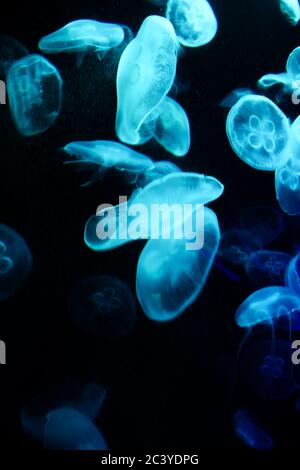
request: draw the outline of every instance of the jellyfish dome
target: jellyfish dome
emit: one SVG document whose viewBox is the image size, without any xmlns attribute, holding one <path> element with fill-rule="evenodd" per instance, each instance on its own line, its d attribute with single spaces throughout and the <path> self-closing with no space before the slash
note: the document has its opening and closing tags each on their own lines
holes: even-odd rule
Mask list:
<svg viewBox="0 0 300 470">
<path fill-rule="evenodd" d="M 14 63 L 9 69 L 7 77 L 7 90 L 10 107 L 13 119 L 17 128 L 22 135 L 27 136 L 32 136 L 46 131 L 54 122 L 59 114 L 62 103 L 62 80 L 58 71 L 50 62 L 40 55 L 33 54 L 25 57 Z"/>
<path fill-rule="evenodd" d="M 202 46 L 210 42 L 215 36 L 217 32 L 218 26 L 217 20 L 212 8 L 207 0 L 168 0 L 166 12 L 166 17 L 171 21 L 174 26 L 175 31 L 181 44 L 187 47 L 197 47 Z"/>
<path fill-rule="evenodd" d="M 292 290 L 300 297 L 300 254 L 297 254 L 296 256 L 291 259 L 287 267 L 285 275 L 285 281 L 287 286 Z"/>
<path fill-rule="evenodd" d="M 228 262 L 235 265 L 245 265 L 251 253 L 261 249 L 261 245 L 260 241 L 252 234 L 246 230 L 234 229 L 230 229 L 232 230 L 225 231 L 222 235 L 219 253 L 221 257 L 225 259 Z"/>
<path fill-rule="evenodd" d="M 299 22 L 300 18 L 300 10 L 299 1 L 297 0 L 280 0 L 280 9 L 282 13 L 289 23 L 294 26 Z"/>
<path fill-rule="evenodd" d="M 284 165 L 276 170 L 275 175 L 275 184 L 276 196 L 281 209 L 286 213 L 291 216 L 298 215 L 300 214 L 300 158 L 296 155 L 292 155 Z"/>
<path fill-rule="evenodd" d="M 13 296 L 22 286 L 25 282 L 30 274 L 32 263 L 32 256 L 27 244 L 23 238 L 15 231 L 11 228 L 3 224 L 0 224 L 0 300 L 3 300 Z"/>
<path fill-rule="evenodd" d="M 287 266 L 291 260 L 291 256 L 283 252 L 267 250 L 260 250 L 252 253 L 247 260 L 245 268 L 248 276 L 253 283 L 258 286 L 282 285 L 283 287 L 285 280 L 285 273 Z"/>
<path fill-rule="evenodd" d="M 25 46 L 14 38 L 6 35 L 1 35 L 0 38 L 0 77 L 5 78 L 9 69 L 13 63 L 27 55 L 28 51 Z"/>
<path fill-rule="evenodd" d="M 47 450 L 69 450 L 92 451 L 107 450 L 107 445 L 104 438 L 101 433 L 91 421 L 83 414 L 71 408 L 59 408 L 48 413 L 44 434 L 44 448 Z"/>
<path fill-rule="evenodd" d="M 279 286 L 272 286 L 270 287 L 265 287 L 251 294 L 239 307 L 236 312 L 235 319 L 238 325 L 243 328 L 248 328 L 263 323 L 273 323 L 281 317 L 292 317 L 300 308 L 300 299 L 290 288 Z"/>
<path fill-rule="evenodd" d="M 289 122 L 285 115 L 272 101 L 265 97 L 257 95 L 247 95 L 239 100 L 237 104 L 231 109 L 228 115 L 226 125 L 227 135 L 232 148 L 239 158 L 255 169 L 273 171 L 284 164 L 288 158 L 286 150 L 289 140 Z"/>
<path fill-rule="evenodd" d="M 260 450 L 269 450 L 273 449 L 274 445 L 273 441 L 271 436 L 267 433 L 255 422 L 250 413 L 246 410 L 238 410 L 234 415 L 233 422 L 234 426 L 234 430 L 237 436 L 245 445 L 253 449 Z"/>
<path fill-rule="evenodd" d="M 153 162 L 153 167 L 148 169 L 140 176 L 136 182 L 138 187 L 142 188 L 146 186 L 155 180 L 162 178 L 167 175 L 173 173 L 181 172 L 181 170 L 178 166 L 171 162 L 167 161 L 160 161 L 156 162 Z"/>
<path fill-rule="evenodd" d="M 119 64 L 117 76 L 117 89 L 118 101 L 116 121 L 116 133 L 121 141 L 128 144 L 136 145 L 144 142 L 145 138 L 141 132 L 144 122 L 155 107 L 159 105 L 172 87 L 176 74 L 178 43 L 173 26 L 167 19 L 159 16 L 149 16 L 144 21 L 135 39 L 130 42 L 122 54 Z M 146 140 L 151 136 L 147 135 Z"/>
<path fill-rule="evenodd" d="M 294 80 L 299 80 L 300 76 L 300 47 L 298 47 L 293 50 L 289 56 L 287 61 L 286 68 L 288 75 Z M 299 13 L 300 11 L 300 6 L 299 8 Z"/>
</svg>

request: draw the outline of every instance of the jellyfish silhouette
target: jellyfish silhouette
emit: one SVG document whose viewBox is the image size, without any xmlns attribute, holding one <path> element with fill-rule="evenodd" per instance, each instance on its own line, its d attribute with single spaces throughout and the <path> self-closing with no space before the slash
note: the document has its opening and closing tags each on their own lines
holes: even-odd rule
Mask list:
<svg viewBox="0 0 300 470">
<path fill-rule="evenodd" d="M 219 253 L 220 256 L 230 263 L 236 265 L 245 265 L 251 253 L 257 251 L 261 249 L 261 245 L 260 241 L 256 238 L 249 232 L 245 230 L 235 229 L 230 229 L 232 230 L 225 231 L 222 235 Z"/>
<path fill-rule="evenodd" d="M 3 300 L 13 296 L 22 286 L 27 279 L 30 273 L 32 264 L 32 258 L 31 253 L 24 239 L 16 232 L 11 228 L 3 224 L 0 224 L 0 300 Z"/>
<path fill-rule="evenodd" d="M 9 69 L 13 63 L 27 55 L 28 51 L 25 46 L 14 38 L 6 35 L 1 35 L 0 38 L 0 77 L 5 78 Z"/>
<path fill-rule="evenodd" d="M 254 236 L 260 241 L 262 245 L 267 245 L 280 237 L 284 231 L 285 227 L 285 221 L 281 211 L 271 206 L 262 205 L 248 208 L 241 216 L 240 219 L 240 224 L 243 230 L 245 230 Z"/>
<path fill-rule="evenodd" d="M 75 324 L 89 334 L 102 337 L 119 337 L 128 334 L 134 327 L 136 315 L 136 308 L 134 299 L 126 284 L 113 277 L 107 276 L 96 276 L 84 280 L 78 283 L 72 290 L 69 299 L 69 304 L 71 316 Z"/>
<path fill-rule="evenodd" d="M 258 425 L 251 415 L 247 410 L 239 410 L 235 412 L 233 419 L 234 431 L 238 438 L 247 446 L 253 449 L 258 450 L 270 450 L 274 448 L 274 445 L 272 437 Z"/>
<path fill-rule="evenodd" d="M 62 80 L 58 71 L 51 63 L 41 56 L 34 54 L 25 57 L 13 63 L 8 72 L 7 77 L 7 90 L 11 112 L 16 126 L 20 133 L 25 136 L 32 136 L 46 131 L 54 122 L 59 114 L 62 103 Z"/>
<path fill-rule="evenodd" d="M 294 26 L 299 22 L 300 18 L 300 10 L 299 1 L 297 0 L 280 0 L 280 9 L 282 13 L 289 23 Z"/>
<path fill-rule="evenodd" d="M 283 286 L 285 282 L 285 273 L 287 266 L 291 260 L 291 256 L 282 252 L 266 250 L 260 250 L 252 253 L 247 260 L 245 267 L 247 274 L 252 282 L 258 286 L 282 285 Z"/>
<path fill-rule="evenodd" d="M 257 95 L 247 95 L 239 100 L 235 106 L 230 111 L 228 115 L 226 125 L 227 135 L 232 148 L 238 157 L 252 167 L 261 170 L 272 171 L 281 166 L 287 161 L 288 157 L 286 150 L 289 139 L 289 122 L 285 115 L 272 101 L 265 97 Z"/>
<path fill-rule="evenodd" d="M 208 1 L 206 0 L 168 0 L 166 12 L 166 16 L 172 23 L 178 38 L 181 44 L 187 47 L 199 47 L 211 42 L 217 33 L 218 25 L 216 17 Z"/>
</svg>

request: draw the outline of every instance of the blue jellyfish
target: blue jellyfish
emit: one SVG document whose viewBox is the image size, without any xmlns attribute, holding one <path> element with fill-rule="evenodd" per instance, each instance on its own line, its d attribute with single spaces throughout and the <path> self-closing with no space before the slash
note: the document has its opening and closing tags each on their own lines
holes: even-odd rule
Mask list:
<svg viewBox="0 0 300 470">
<path fill-rule="evenodd" d="M 283 234 L 285 227 L 285 221 L 281 211 L 271 206 L 265 205 L 260 206 L 253 206 L 246 210 L 240 217 L 240 224 L 243 230 L 245 230 L 253 235 L 260 241 L 262 245 L 267 245 L 277 239 Z"/>
<path fill-rule="evenodd" d="M 173 320 L 181 314 L 194 302 L 201 292 L 206 282 L 219 246 L 220 234 L 217 217 L 214 212 L 205 207 L 204 218 L 204 243 L 202 248 L 191 250 L 187 249 L 185 239 L 178 240 L 174 239 L 168 240 L 149 240 L 140 256 L 137 267 L 136 284 L 137 297 L 146 316 L 155 321 L 162 322 Z"/>
<path fill-rule="evenodd" d="M 24 239 L 16 232 L 11 228 L 3 224 L 0 224 L 0 300 L 3 300 L 13 296 L 22 286 L 27 279 L 30 273 L 32 264 L 32 258 L 31 253 Z"/>
<path fill-rule="evenodd" d="M 287 60 L 286 68 L 287 72 L 287 73 L 291 79 L 295 80 L 299 80 L 300 76 L 300 47 L 296 47 L 290 54 Z M 300 9 L 299 7 L 299 11 L 300 13 Z"/>
<path fill-rule="evenodd" d="M 247 410 L 238 410 L 234 415 L 233 421 L 234 429 L 235 433 L 240 440 L 247 446 L 253 449 L 258 450 L 270 450 L 274 448 L 274 445 L 272 437 L 258 425 Z"/>
<path fill-rule="evenodd" d="M 37 396 L 31 401 L 21 408 L 21 420 L 22 426 L 25 432 L 34 439 L 39 440 L 43 440 L 44 429 L 46 424 L 47 416 L 48 412 L 59 407 L 68 407 L 76 410 L 82 413 L 93 421 L 97 418 L 102 407 L 106 396 L 106 391 L 100 386 L 94 383 L 90 383 L 84 386 L 73 380 L 68 380 L 62 387 L 49 391 L 49 390 Z"/>
<path fill-rule="evenodd" d="M 286 213 L 291 216 L 300 214 L 300 160 L 297 155 L 292 155 L 285 164 L 285 165 L 277 169 L 275 173 L 275 184 L 276 196 L 279 204 L 282 210 Z"/>
<path fill-rule="evenodd" d="M 62 80 L 58 71 L 51 63 L 41 56 L 33 54 L 25 57 L 14 63 L 10 68 L 7 75 L 7 90 L 12 117 L 20 133 L 25 136 L 32 136 L 46 131 L 54 122 L 59 114 L 62 103 Z"/>
<path fill-rule="evenodd" d="M 280 0 L 280 9 L 282 13 L 289 23 L 294 26 L 299 22 L 300 18 L 300 10 L 299 1 L 297 0 Z"/>
<path fill-rule="evenodd" d="M 151 137 L 147 133 L 146 138 L 141 131 L 144 122 L 155 107 L 159 105 L 172 87 L 176 74 L 178 43 L 173 26 L 167 19 L 157 16 L 150 16 L 145 19 L 135 39 L 131 41 L 122 54 L 117 72 L 117 87 L 118 103 L 116 121 L 116 132 L 120 140 L 125 143 L 135 145 L 142 143 Z"/>
<path fill-rule="evenodd" d="M 225 98 L 221 101 L 220 106 L 224 108 L 232 108 L 242 97 L 254 94 L 253 90 L 246 88 L 239 88 L 234 90 L 225 96 Z"/>
<path fill-rule="evenodd" d="M 69 300 L 70 313 L 75 324 L 89 334 L 102 337 L 119 337 L 128 334 L 133 328 L 135 324 L 136 314 L 136 308 L 134 299 L 126 284 L 113 277 L 107 276 L 96 276 L 84 280 L 78 283 L 72 290 Z"/>
<path fill-rule="evenodd" d="M 0 77 L 5 78 L 9 69 L 13 63 L 27 55 L 28 51 L 25 46 L 18 41 L 14 38 L 6 35 L 1 35 L 0 38 Z"/>
<path fill-rule="evenodd" d="M 237 104 L 231 109 L 228 115 L 226 125 L 227 135 L 232 148 L 238 156 L 249 165 L 254 168 L 261 170 L 273 171 L 284 164 L 288 157 L 286 150 L 289 139 L 289 122 L 285 115 L 272 101 L 265 97 L 257 95 L 247 95 L 239 100 Z"/>
<path fill-rule="evenodd" d="M 230 263 L 236 265 L 245 265 L 249 256 L 253 252 L 261 249 L 261 245 L 260 241 L 253 235 L 249 232 L 245 230 L 235 229 L 230 229 L 232 230 L 225 231 L 222 235 L 219 253 L 220 256 Z"/>
<path fill-rule="evenodd" d="M 300 271 L 300 267 L 299 254 L 291 259 L 286 269 L 285 276 L 285 282 L 286 286 L 292 290 L 296 295 L 300 297 L 300 277 L 299 275 Z M 300 330 L 300 311 L 295 311 L 291 319 L 291 325 L 290 325 L 293 330 Z"/>
<path fill-rule="evenodd" d="M 181 170 L 178 166 L 171 162 L 167 161 L 160 161 L 156 162 L 153 162 L 153 167 L 148 169 L 142 174 L 138 178 L 136 181 L 136 185 L 141 188 L 145 187 L 147 185 L 153 181 L 162 178 L 167 175 L 173 173 L 181 172 Z"/>
<path fill-rule="evenodd" d="M 59 408 L 48 413 L 44 434 L 44 448 L 47 450 L 69 450 L 92 451 L 107 450 L 107 445 L 103 436 L 93 423 L 83 414 L 71 408 Z"/>
<path fill-rule="evenodd" d="M 285 280 L 285 273 L 287 266 L 291 260 L 291 256 L 282 252 L 266 250 L 259 250 L 251 253 L 246 263 L 245 267 L 247 274 L 252 282 L 258 286 L 282 285 L 283 287 Z"/>
<path fill-rule="evenodd" d="M 168 0 L 166 12 L 166 16 L 172 23 L 178 38 L 181 44 L 187 47 L 199 47 L 211 42 L 217 33 L 218 25 L 216 17 L 208 1 L 206 0 Z"/>
</svg>

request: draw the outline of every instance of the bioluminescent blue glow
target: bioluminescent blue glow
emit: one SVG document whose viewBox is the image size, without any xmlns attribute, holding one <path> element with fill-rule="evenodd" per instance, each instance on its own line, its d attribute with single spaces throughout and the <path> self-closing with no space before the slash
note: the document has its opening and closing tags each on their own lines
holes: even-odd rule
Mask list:
<svg viewBox="0 0 300 470">
<path fill-rule="evenodd" d="M 224 108 L 232 108 L 242 97 L 255 94 L 254 93 L 252 89 L 247 88 L 239 88 L 234 90 L 225 96 L 225 98 L 221 101 L 220 106 Z"/>
<path fill-rule="evenodd" d="M 266 250 L 261 250 L 252 253 L 248 258 L 245 267 L 248 276 L 254 284 L 260 287 L 273 285 L 284 285 L 285 273 L 287 266 L 291 259 L 291 256 L 285 253 L 276 251 Z"/>
<path fill-rule="evenodd" d="M 172 86 L 175 78 L 177 62 L 178 43 L 173 26 L 167 19 L 159 16 L 150 16 L 145 19 L 135 39 L 131 41 L 122 54 L 117 72 L 117 87 L 118 103 L 116 121 L 116 132 L 120 140 L 125 143 L 135 145 L 144 142 L 145 138 L 140 131 L 146 118 L 168 93 Z M 151 137 L 147 135 L 146 140 Z"/>
<path fill-rule="evenodd" d="M 83 414 L 71 408 L 61 408 L 48 412 L 44 435 L 44 448 L 47 450 L 77 450 L 86 451 L 107 450 L 107 445 L 104 438 L 101 433 L 91 421 Z"/>
<path fill-rule="evenodd" d="M 173 163 L 168 161 L 160 161 L 156 162 L 153 162 L 153 167 L 147 170 L 140 176 L 136 182 L 137 186 L 142 188 L 154 181 L 172 173 L 181 172 L 181 169 Z"/>
<path fill-rule="evenodd" d="M 62 103 L 62 80 L 58 71 L 50 62 L 40 55 L 33 54 L 25 57 L 14 63 L 9 69 L 7 76 L 7 90 L 12 116 L 17 128 L 22 135 L 27 136 L 32 136 L 46 131 L 54 122 L 59 114 Z"/>
<path fill-rule="evenodd" d="M 237 265 L 245 265 L 246 262 L 250 254 L 254 251 L 260 250 L 262 246 L 259 240 L 252 234 L 245 230 L 236 229 L 232 229 L 224 232 L 222 235 L 219 253 L 224 259 L 232 264 Z"/>
<path fill-rule="evenodd" d="M 285 277 L 285 281 L 287 286 L 291 289 L 300 297 L 300 255 L 298 254 L 290 260 L 289 264 L 286 270 Z"/>
<path fill-rule="evenodd" d="M 8 71 L 12 64 L 28 54 L 28 51 L 25 46 L 18 41 L 14 38 L 6 35 L 1 35 L 0 38 L 0 77 L 5 78 Z"/>
<path fill-rule="evenodd" d="M 0 300 L 3 300 L 13 296 L 22 286 L 27 279 L 30 273 L 32 264 L 32 258 L 30 250 L 24 239 L 13 229 L 3 224 L 0 224 Z"/>
<path fill-rule="evenodd" d="M 277 169 L 275 175 L 275 187 L 277 199 L 281 209 L 289 215 L 296 215 L 300 214 L 300 160 L 297 155 L 291 155 L 291 156 L 285 164 L 285 165 Z"/>
<path fill-rule="evenodd" d="M 247 328 L 263 323 L 269 323 L 271 324 L 281 317 L 292 317 L 294 312 L 298 311 L 300 308 L 300 299 L 290 288 L 279 286 L 272 286 L 268 287 L 265 287 L 251 294 L 239 307 L 236 312 L 235 318 L 236 322 L 240 327 Z"/>
<path fill-rule="evenodd" d="M 290 54 L 287 60 L 286 67 L 287 72 L 290 78 L 294 80 L 299 80 L 300 76 L 300 47 L 296 47 Z M 299 7 L 299 11 L 300 13 L 300 9 Z"/>
<path fill-rule="evenodd" d="M 186 249 L 186 240 L 152 240 L 148 241 L 140 256 L 137 269 L 136 286 L 137 297 L 144 312 L 150 319 L 161 322 L 173 320 L 181 314 L 194 302 L 201 292 L 206 282 L 219 246 L 220 234 L 217 217 L 214 212 L 205 207 L 204 218 L 204 244 L 201 249 L 192 251 Z"/>
<path fill-rule="evenodd" d="M 197 47 L 202 46 L 210 42 L 216 35 L 218 27 L 217 19 L 208 1 L 206 0 L 168 0 L 166 12 L 167 17 L 172 23 L 178 38 L 181 44 L 187 47 Z"/>
<path fill-rule="evenodd" d="M 118 337 L 128 334 L 134 327 L 136 316 L 136 310 L 135 301 L 131 293 L 126 284 L 113 277 L 107 276 L 96 276 L 84 280 L 80 282 L 72 289 L 69 300 L 70 314 L 75 324 L 84 331 L 92 335 L 102 337 Z"/>
<path fill-rule="evenodd" d="M 300 18 L 300 10 L 299 1 L 297 0 L 280 0 L 280 8 L 282 13 L 290 24 L 294 26 L 299 22 Z"/>
<path fill-rule="evenodd" d="M 274 446 L 274 444 L 271 436 L 258 425 L 254 420 L 248 411 L 244 410 L 238 410 L 234 415 L 233 421 L 234 429 L 235 433 L 240 440 L 247 446 L 253 449 L 260 450 L 271 450 Z"/>
<path fill-rule="evenodd" d="M 246 210 L 240 217 L 240 223 L 241 227 L 260 241 L 262 245 L 267 245 L 280 237 L 283 233 L 285 229 L 285 221 L 281 211 L 275 207 L 264 205 L 259 206 L 253 206 Z"/>
<path fill-rule="evenodd" d="M 285 115 L 272 101 L 265 97 L 258 95 L 247 95 L 239 100 L 237 104 L 231 109 L 228 115 L 226 125 L 227 135 L 232 148 L 239 158 L 252 167 L 261 170 L 273 171 L 284 164 L 289 156 L 285 151 L 287 147 L 289 139 L 289 122 Z"/>
</svg>

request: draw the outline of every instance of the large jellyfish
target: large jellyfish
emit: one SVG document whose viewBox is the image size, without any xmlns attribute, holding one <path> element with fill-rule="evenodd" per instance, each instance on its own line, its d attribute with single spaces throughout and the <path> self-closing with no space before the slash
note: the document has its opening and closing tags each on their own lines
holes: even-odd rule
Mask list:
<svg viewBox="0 0 300 470">
<path fill-rule="evenodd" d="M 69 450 L 92 451 L 107 450 L 107 445 L 104 438 L 101 433 L 91 421 L 83 414 L 76 410 L 67 407 L 53 410 L 47 414 L 47 419 L 44 435 L 44 448 L 48 450 Z"/>
<path fill-rule="evenodd" d="M 260 450 L 271 450 L 274 446 L 274 444 L 271 436 L 258 425 L 247 410 L 238 410 L 234 415 L 233 422 L 234 426 L 234 430 L 237 436 L 247 446 L 253 449 Z"/>
<path fill-rule="evenodd" d="M 181 44 L 188 47 L 197 47 L 202 46 L 210 42 L 215 37 L 218 27 L 217 19 L 208 1 L 206 0 L 168 0 L 166 12 L 166 16 L 172 23 L 178 38 Z"/>
<path fill-rule="evenodd" d="M 147 117 L 169 92 L 173 84 L 176 72 L 178 44 L 173 26 L 167 19 L 157 16 L 150 16 L 145 19 L 135 39 L 128 44 L 121 57 L 117 75 L 117 86 L 118 104 L 116 120 L 116 131 L 119 138 L 122 142 L 135 145 L 145 142 L 152 135 L 142 135 L 143 124 Z"/>
<path fill-rule="evenodd" d="M 70 313 L 75 324 L 86 332 L 95 336 L 106 337 L 119 337 L 128 334 L 133 328 L 135 324 L 136 314 L 136 308 L 134 299 L 127 285 L 115 278 L 108 276 L 96 276 L 84 280 L 80 282 L 73 288 L 69 299 Z"/>
<path fill-rule="evenodd" d="M 291 216 L 300 214 L 300 160 L 299 155 L 295 154 L 291 146 L 291 151 L 289 154 L 289 158 L 287 162 L 282 166 L 276 170 L 275 177 L 275 184 L 276 196 L 279 204 L 282 210 Z"/>
<path fill-rule="evenodd" d="M 202 248 L 195 250 L 186 250 L 186 240 L 149 240 L 140 256 L 137 269 L 136 284 L 137 296 L 144 312 L 150 319 L 161 322 L 173 320 L 185 311 L 191 303 L 193 303 L 201 292 L 206 282 L 219 246 L 220 234 L 217 217 L 214 212 L 205 207 L 204 218 L 204 244 Z"/>
<path fill-rule="evenodd" d="M 25 57 L 14 63 L 9 69 L 7 77 L 7 90 L 12 117 L 20 133 L 25 136 L 32 136 L 46 131 L 55 121 L 60 111 L 62 103 L 62 80 L 58 71 L 50 62 L 41 56 L 33 54 Z"/>
<path fill-rule="evenodd" d="M 28 54 L 28 51 L 25 46 L 18 41 L 14 38 L 9 36 L 1 35 L 0 38 L 0 77 L 5 78 L 9 69 L 13 63 L 20 59 Z"/>
<path fill-rule="evenodd" d="M 31 253 L 24 239 L 16 232 L 11 228 L 0 223 L 0 300 L 6 299 L 13 296 L 21 287 L 27 279 L 30 273 L 32 264 L 32 258 Z"/>
<path fill-rule="evenodd" d="M 258 239 L 252 234 L 245 230 L 235 229 L 230 229 L 232 230 L 225 231 L 222 235 L 219 253 L 221 257 L 230 263 L 236 265 L 245 265 L 251 253 L 261 249 L 261 244 L 259 239 Z"/>
<path fill-rule="evenodd" d="M 283 287 L 285 280 L 285 274 L 286 268 L 291 258 L 291 256 L 283 252 L 264 250 L 260 250 L 252 253 L 247 260 L 245 268 L 250 280 L 255 284 L 259 286 L 282 285 Z"/>
<path fill-rule="evenodd" d="M 284 164 L 288 158 L 286 150 L 289 139 L 289 122 L 285 115 L 272 101 L 265 97 L 257 95 L 247 95 L 239 100 L 237 104 L 232 108 L 228 115 L 226 125 L 227 135 L 230 143 L 237 156 L 255 169 L 273 171 Z"/>
<path fill-rule="evenodd" d="M 280 8 L 282 13 L 290 24 L 294 26 L 299 22 L 300 18 L 300 11 L 299 0 L 280 0 Z"/>
<path fill-rule="evenodd" d="M 241 227 L 260 241 L 262 245 L 267 245 L 280 237 L 284 231 L 285 227 L 285 221 L 281 211 L 274 207 L 266 205 L 259 206 L 253 206 L 248 209 L 240 216 L 240 223 Z"/>
</svg>

